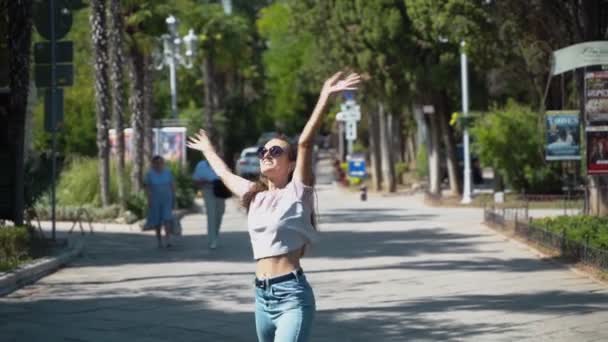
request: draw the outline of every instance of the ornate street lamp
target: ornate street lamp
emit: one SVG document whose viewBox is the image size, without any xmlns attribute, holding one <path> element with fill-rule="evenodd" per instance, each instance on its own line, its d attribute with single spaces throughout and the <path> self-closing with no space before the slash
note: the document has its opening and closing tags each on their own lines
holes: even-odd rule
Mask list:
<svg viewBox="0 0 608 342">
<path fill-rule="evenodd" d="M 174 16 L 170 15 L 166 20 L 169 33 L 161 35 L 162 47 L 162 54 L 159 50 L 155 54 L 155 61 L 154 65 L 157 70 L 162 70 L 165 65 L 169 67 L 170 76 L 171 104 L 172 118 L 177 118 L 177 94 L 176 71 L 177 67 L 182 66 L 188 69 L 192 68 L 196 50 L 196 45 L 197 37 L 191 28 L 186 36 L 180 37 L 177 30 L 178 25 L 178 21 Z"/>
</svg>

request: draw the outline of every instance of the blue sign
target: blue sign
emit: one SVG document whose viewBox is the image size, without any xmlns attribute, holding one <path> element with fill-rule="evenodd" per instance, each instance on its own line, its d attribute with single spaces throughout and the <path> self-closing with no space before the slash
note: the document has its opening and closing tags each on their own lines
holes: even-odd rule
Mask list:
<svg viewBox="0 0 608 342">
<path fill-rule="evenodd" d="M 366 177 L 366 161 L 364 156 L 356 155 L 354 156 L 350 156 L 348 159 L 348 175 L 351 177 L 355 177 L 362 178 Z"/>
</svg>

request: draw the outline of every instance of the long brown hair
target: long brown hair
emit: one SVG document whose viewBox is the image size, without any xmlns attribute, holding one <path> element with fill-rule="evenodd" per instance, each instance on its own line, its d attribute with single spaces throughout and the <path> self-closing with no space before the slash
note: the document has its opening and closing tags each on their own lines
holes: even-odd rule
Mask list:
<svg viewBox="0 0 608 342">
<path fill-rule="evenodd" d="M 268 182 L 266 178 L 261 174 L 260 177 L 254 184 L 247 193 L 244 194 L 242 199 L 241 204 L 248 212 L 252 203 L 256 196 L 260 193 L 268 190 Z M 284 135 L 281 135 L 278 137 L 271 140 L 277 139 L 286 142 L 288 145 L 287 150 L 289 161 L 295 162 L 297 158 L 297 150 L 290 142 L 288 137 Z M 311 223 L 316 230 L 316 216 L 314 203 L 311 216 Z M 293 177 L 293 171 L 291 171 L 288 176 L 288 182 L 291 182 Z"/>
</svg>

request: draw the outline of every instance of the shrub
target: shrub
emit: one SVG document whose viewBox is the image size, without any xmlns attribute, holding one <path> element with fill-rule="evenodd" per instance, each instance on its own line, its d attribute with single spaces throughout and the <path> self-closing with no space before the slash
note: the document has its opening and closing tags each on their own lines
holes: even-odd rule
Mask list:
<svg viewBox="0 0 608 342">
<path fill-rule="evenodd" d="M 173 174 L 176 188 L 176 195 L 177 207 L 185 209 L 191 208 L 193 206 L 195 194 L 195 190 L 190 173 L 187 170 L 187 168 L 183 167 L 179 164 L 175 163 L 169 163 L 168 165 Z"/>
<path fill-rule="evenodd" d="M 362 179 L 358 177 L 350 177 L 349 175 L 348 179 L 348 183 L 351 185 L 360 185 L 362 183 Z"/>
<path fill-rule="evenodd" d="M 134 193 L 128 196 L 126 202 L 126 206 L 127 210 L 134 214 L 138 218 L 140 219 L 145 217 L 147 209 L 147 199 L 145 194 L 142 190 L 142 192 Z"/>
<path fill-rule="evenodd" d="M 401 177 L 404 174 L 409 171 L 409 166 L 408 164 L 403 162 L 400 162 L 395 164 L 395 172 L 397 177 Z"/>
<path fill-rule="evenodd" d="M 0 227 L 0 272 L 12 269 L 25 260 L 29 259 L 29 247 L 30 235 L 28 229 L 25 227 Z"/>
<path fill-rule="evenodd" d="M 604 249 L 608 249 L 608 218 L 604 217 L 585 216 L 581 215 L 579 216 L 566 216 L 550 218 L 546 218 L 534 220 L 534 225 L 559 234 L 564 233 L 566 238 L 579 242 L 588 242 L 590 246 Z"/>
<path fill-rule="evenodd" d="M 475 122 L 472 132 L 475 137 L 474 147 L 482 164 L 493 167 L 495 171 L 503 176 L 507 184 L 517 191 L 544 193 L 552 193 L 561 191 L 561 184 L 558 177 L 559 173 L 556 165 L 547 164 L 544 159 L 544 137 L 539 128 L 539 114 L 529 107 L 518 104 L 510 100 L 504 108 L 495 108 L 489 113 Z"/>
<path fill-rule="evenodd" d="M 60 176 L 56 192 L 58 203 L 64 206 L 77 206 L 87 204 L 94 206 L 101 206 L 98 166 L 98 159 L 88 158 L 77 158 L 72 160 Z"/>
<path fill-rule="evenodd" d="M 81 206 L 56 206 L 56 219 L 60 221 L 72 221 L 78 219 L 78 213 L 81 208 L 86 210 L 90 216 L 92 221 L 100 222 L 101 221 L 112 221 L 120 216 L 121 208 L 117 205 L 112 205 L 105 207 L 94 207 L 90 205 L 85 205 Z M 51 207 L 46 200 L 44 202 L 40 202 L 34 207 L 38 216 L 42 220 L 51 220 Z M 80 217 L 84 221 L 88 220 L 86 214 Z"/>
<path fill-rule="evenodd" d="M 416 162 L 416 174 L 419 179 L 422 179 L 428 177 L 429 173 L 428 157 L 428 153 L 424 144 L 422 144 L 419 148 L 417 155 Z"/>
</svg>

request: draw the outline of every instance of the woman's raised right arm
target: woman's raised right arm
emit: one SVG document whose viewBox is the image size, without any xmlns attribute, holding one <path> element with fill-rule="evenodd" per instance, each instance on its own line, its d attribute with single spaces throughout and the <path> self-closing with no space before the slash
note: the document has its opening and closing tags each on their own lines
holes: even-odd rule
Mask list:
<svg viewBox="0 0 608 342">
<path fill-rule="evenodd" d="M 214 171 L 231 191 L 239 197 L 241 197 L 248 192 L 253 183 L 232 173 L 223 160 L 219 157 L 204 130 L 200 130 L 198 134 L 194 135 L 193 137 L 189 137 L 187 145 L 189 148 L 201 151 Z"/>
</svg>

